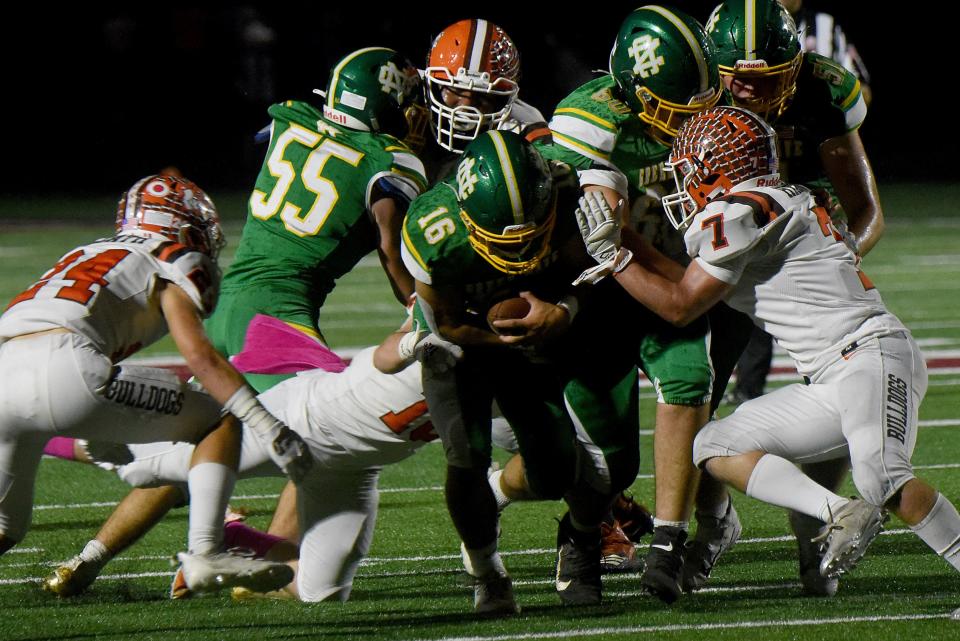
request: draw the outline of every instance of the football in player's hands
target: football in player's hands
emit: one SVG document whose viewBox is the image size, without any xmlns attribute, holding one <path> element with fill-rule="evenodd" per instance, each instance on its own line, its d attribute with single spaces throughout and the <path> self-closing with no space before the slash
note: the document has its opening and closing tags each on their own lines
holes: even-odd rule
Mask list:
<svg viewBox="0 0 960 641">
<path fill-rule="evenodd" d="M 529 313 L 531 306 L 529 302 L 524 298 L 520 297 L 512 297 L 500 301 L 492 305 L 487 312 L 487 321 L 492 331 L 498 334 L 524 334 L 523 330 L 511 330 L 495 327 L 493 323 L 498 320 L 518 319 L 523 318 Z"/>
</svg>

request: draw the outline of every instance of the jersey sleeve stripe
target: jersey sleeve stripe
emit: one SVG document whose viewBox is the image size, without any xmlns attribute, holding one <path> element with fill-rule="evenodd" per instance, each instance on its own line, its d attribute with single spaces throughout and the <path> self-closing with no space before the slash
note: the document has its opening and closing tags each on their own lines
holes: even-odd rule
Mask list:
<svg viewBox="0 0 960 641">
<path fill-rule="evenodd" d="M 616 139 L 616 134 L 583 120 L 568 116 L 559 115 L 554 117 L 549 124 L 550 129 L 554 132 L 593 149 L 597 153 L 610 155 L 615 147 Z"/>
<path fill-rule="evenodd" d="M 553 131 L 554 142 L 586 157 L 596 162 L 609 166 L 610 164 L 610 154 L 604 153 L 557 132 Z"/>
<path fill-rule="evenodd" d="M 407 176 L 412 179 L 423 188 L 427 185 L 426 175 L 424 166 L 422 162 L 418 157 L 406 150 L 403 152 L 392 152 L 393 162 L 392 170 Z"/>
<path fill-rule="evenodd" d="M 405 226 L 402 232 L 404 240 L 401 246 L 401 257 L 405 266 L 412 276 L 418 281 L 428 284 L 432 284 L 432 279 L 428 270 L 423 260 L 416 251 L 410 240 Z"/>
<path fill-rule="evenodd" d="M 848 96 L 844 100 L 840 107 L 844 110 L 848 110 L 857 99 L 861 93 L 861 85 L 859 80 L 856 80 L 853 88 Z"/>
<path fill-rule="evenodd" d="M 784 209 L 773 197 L 761 192 L 740 191 L 718 199 L 727 202 L 744 205 L 750 207 L 753 212 L 753 218 L 758 227 L 762 227 L 783 213 Z"/>
<path fill-rule="evenodd" d="M 859 80 L 857 80 L 854 88 L 850 95 L 845 99 L 841 106 L 843 110 L 847 131 L 852 131 L 860 127 L 866 116 L 867 109 L 865 100 L 863 98 Z"/>
<path fill-rule="evenodd" d="M 395 189 L 401 192 L 408 201 L 415 199 L 422 191 L 421 187 L 409 177 L 393 171 L 384 171 L 376 174 L 368 181 L 365 196 L 365 206 L 369 209 L 372 205 L 371 199 L 373 195 L 373 191 L 378 182 L 383 179 L 389 183 L 391 188 Z"/>
<path fill-rule="evenodd" d="M 152 253 L 160 260 L 170 263 L 174 262 L 182 256 L 187 253 L 194 250 L 181 244 L 177 243 L 171 241 L 160 245 L 154 249 Z"/>
<path fill-rule="evenodd" d="M 583 110 L 569 107 L 555 109 L 554 118 L 558 115 L 568 114 L 574 117 L 587 120 L 615 134 L 617 131 L 616 125 L 595 115 Z"/>
<path fill-rule="evenodd" d="M 390 169 L 392 174 L 395 174 L 411 183 L 416 189 L 417 193 L 415 196 L 422 192 L 427 188 L 426 179 L 421 175 L 407 171 L 395 166 Z"/>
<path fill-rule="evenodd" d="M 523 134 L 528 142 L 534 142 L 538 140 L 549 142 L 552 133 L 548 126 L 542 125 L 540 126 L 524 128 Z"/>
<path fill-rule="evenodd" d="M 401 249 L 408 254 L 415 260 L 417 265 L 426 273 L 430 273 L 427 264 L 416 250 L 406 225 L 404 225 L 402 231 L 403 243 Z"/>
</svg>

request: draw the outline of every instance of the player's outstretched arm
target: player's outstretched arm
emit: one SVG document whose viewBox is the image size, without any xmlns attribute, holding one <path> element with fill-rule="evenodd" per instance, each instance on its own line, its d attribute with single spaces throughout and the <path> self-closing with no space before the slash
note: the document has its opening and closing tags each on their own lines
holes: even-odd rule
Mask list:
<svg viewBox="0 0 960 641">
<path fill-rule="evenodd" d="M 463 356 L 462 348 L 439 337 L 428 330 L 420 327 L 413 327 L 417 324 L 409 316 L 400 329 L 387 336 L 375 350 L 373 356 L 373 364 L 380 371 L 387 374 L 393 374 L 401 371 L 416 361 L 429 360 L 435 369 L 447 369 L 454 366 Z"/>
<path fill-rule="evenodd" d="M 198 310 L 187 294 L 180 287 L 166 282 L 160 291 L 160 304 L 172 338 L 191 371 L 211 396 L 227 410 L 245 424 L 259 437 L 270 443 L 269 451 L 274 461 L 294 482 L 303 477 L 312 464 L 312 458 L 308 448 L 300 437 L 272 415 L 261 405 L 253 391 L 242 376 L 212 345 L 204 330 Z"/>
<path fill-rule="evenodd" d="M 681 281 L 674 282 L 650 270 L 642 262 L 632 261 L 627 267 L 613 275 L 614 279 L 630 293 L 638 301 L 672 324 L 679 326 L 685 326 L 700 316 L 725 297 L 732 286 L 710 275 L 695 261 L 688 266 Z"/>
</svg>

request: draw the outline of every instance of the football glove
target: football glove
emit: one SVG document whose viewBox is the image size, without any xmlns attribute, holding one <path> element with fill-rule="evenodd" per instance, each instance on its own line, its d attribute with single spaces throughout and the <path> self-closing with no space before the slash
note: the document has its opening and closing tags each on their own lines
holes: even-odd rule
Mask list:
<svg viewBox="0 0 960 641">
<path fill-rule="evenodd" d="M 454 367 L 463 356 L 463 351 L 460 346 L 448 341 L 429 331 L 419 329 L 417 325 L 414 330 L 404 335 L 398 345 L 398 352 L 401 359 L 405 362 L 420 361 L 423 365 L 432 369 L 437 372 L 444 372 Z"/>
<path fill-rule="evenodd" d="M 585 282 L 592 285 L 611 273 L 619 272 L 629 263 L 632 256 L 630 250 L 621 247 L 621 225 L 620 212 L 624 201 L 619 201 L 617 209 L 613 210 L 599 191 L 588 191 L 581 197 L 575 213 L 587 251 L 599 265 L 582 272 L 572 284 L 577 285 Z"/>
</svg>

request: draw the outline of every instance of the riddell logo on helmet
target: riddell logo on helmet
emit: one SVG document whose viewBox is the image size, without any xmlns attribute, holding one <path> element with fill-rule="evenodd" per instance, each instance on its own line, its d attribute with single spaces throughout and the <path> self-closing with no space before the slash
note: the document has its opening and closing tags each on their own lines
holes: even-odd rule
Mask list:
<svg viewBox="0 0 960 641">
<path fill-rule="evenodd" d="M 326 106 L 324 106 L 323 113 L 325 118 L 332 121 L 343 125 L 347 124 L 345 115 L 337 112 L 333 110 Z"/>
<path fill-rule="evenodd" d="M 735 65 L 734 70 L 744 70 L 765 69 L 769 67 L 765 60 L 738 60 Z"/>
</svg>

